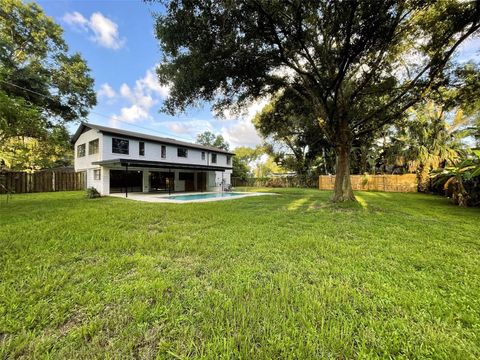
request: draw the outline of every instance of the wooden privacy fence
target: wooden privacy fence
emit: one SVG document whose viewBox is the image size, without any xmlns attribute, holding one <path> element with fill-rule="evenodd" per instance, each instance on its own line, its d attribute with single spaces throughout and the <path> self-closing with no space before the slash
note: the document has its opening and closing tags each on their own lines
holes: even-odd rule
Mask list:
<svg viewBox="0 0 480 360">
<path fill-rule="evenodd" d="M 317 188 L 318 185 L 316 179 L 309 179 L 305 182 L 301 182 L 297 176 L 291 176 L 287 177 L 276 177 L 256 178 L 242 179 L 234 177 L 232 179 L 232 186 L 235 187 L 245 186 L 248 187 L 278 187 L 282 188 L 301 187 Z"/>
<path fill-rule="evenodd" d="M 5 188 L 9 191 L 16 193 L 49 192 L 58 191 L 81 190 L 86 189 L 86 172 L 81 172 L 44 171 L 46 172 L 29 173 L 23 172 L 8 172 L 0 173 L 0 184 L 5 186 L 4 187 L 0 186 L 0 193 L 6 193 Z"/>
<path fill-rule="evenodd" d="M 405 174 L 401 175 L 350 175 L 353 190 L 369 190 L 391 192 L 417 192 L 418 190 L 417 179 L 415 174 Z M 323 175 L 319 177 L 319 190 L 333 190 L 335 181 L 335 176 Z"/>
</svg>

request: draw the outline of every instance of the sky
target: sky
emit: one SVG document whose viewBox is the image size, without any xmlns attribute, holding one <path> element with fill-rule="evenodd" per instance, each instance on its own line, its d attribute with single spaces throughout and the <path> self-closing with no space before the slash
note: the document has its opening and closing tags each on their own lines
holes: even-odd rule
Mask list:
<svg viewBox="0 0 480 360">
<path fill-rule="evenodd" d="M 263 100 L 252 104 L 239 116 L 228 115 L 218 119 L 211 109 L 211 104 L 203 102 L 197 107 L 188 109 L 185 113 L 174 116 L 159 112 L 163 101 L 168 96 L 169 88 L 160 86 L 157 80 L 154 67 L 161 62 L 162 57 L 158 42 L 154 35 L 154 21 L 153 14 L 162 11 L 160 4 L 147 4 L 140 0 L 107 1 L 42 0 L 38 2 L 47 15 L 51 16 L 64 30 L 64 37 L 72 52 L 80 52 L 86 60 L 94 79 L 98 104 L 91 112 L 88 118 L 88 122 L 189 141 L 194 141 L 197 134 L 207 130 L 223 135 L 232 148 L 239 146 L 254 146 L 261 142 L 251 122 L 254 115 L 266 104 Z M 463 62 L 473 59 L 480 62 L 480 39 L 476 38 L 463 45 L 457 55 L 457 60 Z M 73 133 L 78 125 L 72 125 L 70 129 Z"/>
</svg>

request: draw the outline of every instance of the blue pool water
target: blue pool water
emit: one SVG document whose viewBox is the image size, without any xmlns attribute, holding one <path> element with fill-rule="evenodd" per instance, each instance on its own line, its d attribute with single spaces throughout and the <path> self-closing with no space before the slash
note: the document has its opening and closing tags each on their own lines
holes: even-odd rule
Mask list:
<svg viewBox="0 0 480 360">
<path fill-rule="evenodd" d="M 228 192 L 226 193 L 213 193 L 197 194 L 183 195 L 179 195 L 169 196 L 168 199 L 174 200 L 185 201 L 216 198 L 235 197 L 235 196 L 246 195 L 243 193 L 236 193 Z"/>
</svg>

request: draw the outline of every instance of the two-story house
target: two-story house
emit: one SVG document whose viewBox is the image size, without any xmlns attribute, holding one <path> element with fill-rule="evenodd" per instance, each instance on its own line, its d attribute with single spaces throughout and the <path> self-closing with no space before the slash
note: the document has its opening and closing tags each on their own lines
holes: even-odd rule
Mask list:
<svg viewBox="0 0 480 360">
<path fill-rule="evenodd" d="M 160 137 L 86 123 L 81 123 L 73 138 L 75 154 L 75 172 L 86 171 L 87 187 L 94 187 L 103 195 L 120 192 L 173 192 L 218 191 L 231 184 L 232 162 L 233 153 L 214 147 L 184 142 L 169 138 Z"/>
</svg>

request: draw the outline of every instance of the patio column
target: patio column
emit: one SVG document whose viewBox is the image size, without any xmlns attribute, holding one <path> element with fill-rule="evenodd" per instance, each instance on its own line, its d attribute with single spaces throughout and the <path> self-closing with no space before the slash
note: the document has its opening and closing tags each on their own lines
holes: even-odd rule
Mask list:
<svg viewBox="0 0 480 360">
<path fill-rule="evenodd" d="M 144 193 L 148 193 L 150 189 L 149 178 L 149 174 L 151 173 L 147 170 L 144 170 L 143 173 L 143 191 Z"/>
<path fill-rule="evenodd" d="M 125 196 L 127 199 L 128 195 L 128 163 L 126 163 L 125 166 L 124 182 L 125 188 Z"/>
</svg>

